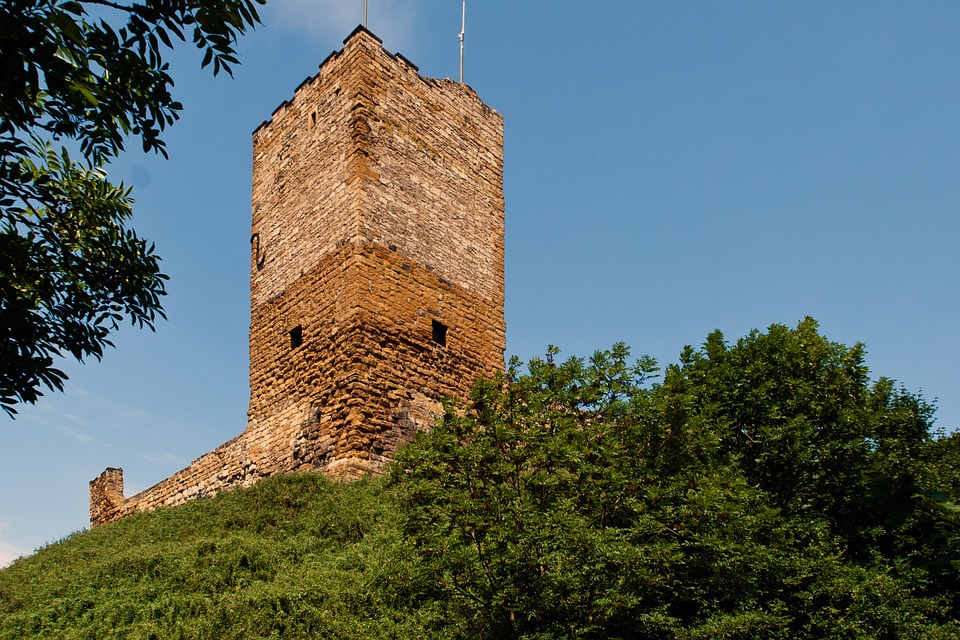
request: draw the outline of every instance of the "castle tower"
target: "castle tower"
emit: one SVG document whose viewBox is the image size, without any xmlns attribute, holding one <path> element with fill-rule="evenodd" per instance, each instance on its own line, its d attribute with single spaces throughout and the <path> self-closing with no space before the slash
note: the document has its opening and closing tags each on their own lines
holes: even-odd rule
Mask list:
<svg viewBox="0 0 960 640">
<path fill-rule="evenodd" d="M 254 134 L 253 214 L 251 274 L 250 403 L 248 432 L 288 436 L 289 425 L 297 425 L 293 455 L 299 464 L 322 467 L 333 475 L 354 475 L 375 469 L 419 426 L 429 425 L 443 396 L 465 396 L 475 379 L 502 371 L 505 343 L 503 270 L 502 117 L 482 104 L 470 88 L 450 80 L 424 80 L 410 62 L 386 52 L 377 38 L 361 27 L 348 37 L 343 51 L 324 62 L 318 75 L 308 80 Z"/>
<path fill-rule="evenodd" d="M 253 178 L 251 258 L 250 398 L 247 430 L 167 479 L 130 498 L 124 498 L 122 469 L 110 468 L 91 482 L 91 526 L 140 510 L 176 504 L 280 472 L 315 469 L 343 479 L 377 471 L 417 429 L 429 427 L 445 396 L 465 397 L 476 378 L 501 372 L 505 347 L 504 294 L 503 122 L 501 116 L 484 105 L 470 88 L 454 81 L 422 78 L 410 61 L 385 51 L 377 37 L 359 26 L 323 64 L 253 134 Z"/>
</svg>

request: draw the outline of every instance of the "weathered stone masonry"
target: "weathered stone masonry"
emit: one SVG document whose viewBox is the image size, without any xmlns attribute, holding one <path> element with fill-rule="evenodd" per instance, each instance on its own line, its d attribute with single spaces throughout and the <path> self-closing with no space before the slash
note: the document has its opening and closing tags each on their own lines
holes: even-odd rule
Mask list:
<svg viewBox="0 0 960 640">
<path fill-rule="evenodd" d="M 333 54 L 254 133 L 251 262 L 250 402 L 247 430 L 169 478 L 132 497 L 124 498 L 122 470 L 110 468 L 90 483 L 92 526 L 141 510 L 180 503 L 281 472 L 318 469 L 334 477 L 349 478 L 377 471 L 416 430 L 429 425 L 445 396 L 465 396 L 475 379 L 502 370 L 505 345 L 503 266 L 504 211 L 502 189 L 503 117 L 484 105 L 470 88 L 450 80 L 423 79 L 409 61 L 385 51 L 376 37 L 360 27 L 344 41 L 344 50 Z"/>
</svg>

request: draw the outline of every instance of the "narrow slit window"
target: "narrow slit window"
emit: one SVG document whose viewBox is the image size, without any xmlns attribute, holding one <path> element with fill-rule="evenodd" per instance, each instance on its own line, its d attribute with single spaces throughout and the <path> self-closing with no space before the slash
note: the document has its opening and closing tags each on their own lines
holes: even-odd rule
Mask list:
<svg viewBox="0 0 960 640">
<path fill-rule="evenodd" d="M 303 342 L 303 333 L 302 326 L 298 326 L 289 331 L 290 343 L 290 348 L 295 349 L 301 346 Z"/>
<path fill-rule="evenodd" d="M 432 337 L 433 341 L 441 346 L 446 346 L 447 331 L 448 327 L 442 323 L 432 319 Z"/>
</svg>

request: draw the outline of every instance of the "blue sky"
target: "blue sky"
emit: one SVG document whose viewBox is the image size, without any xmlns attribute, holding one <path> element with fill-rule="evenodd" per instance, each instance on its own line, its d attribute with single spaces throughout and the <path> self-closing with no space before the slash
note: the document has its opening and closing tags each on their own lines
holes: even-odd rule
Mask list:
<svg viewBox="0 0 960 640">
<path fill-rule="evenodd" d="M 718 327 L 731 341 L 754 329 L 814 316 L 831 340 L 867 343 L 870 370 L 939 401 L 938 425 L 948 430 L 960 425 L 958 298 L 960 203 L 960 4 L 953 2 L 570 2 L 467 1 L 465 81 L 505 117 L 506 276 L 508 353 L 530 358 L 551 343 L 580 356 L 622 340 L 666 364 Z M 171 57 L 184 117 L 168 135 L 170 161 L 131 152 L 114 165 L 111 175 L 135 187 L 137 229 L 156 243 L 170 281 L 166 320 L 152 333 L 125 328 L 102 363 L 65 364 L 71 378 L 65 394 L 51 394 L 13 421 L 0 417 L 0 563 L 88 525 L 87 482 L 108 466 L 124 467 L 128 495 L 147 487 L 244 430 L 246 416 L 251 133 L 362 20 L 362 0 L 271 0 L 262 13 L 265 24 L 241 43 L 242 64 L 231 81 L 198 71 L 199 57 L 187 49 Z M 460 0 L 369 0 L 369 28 L 431 77 L 457 77 Z"/>
</svg>

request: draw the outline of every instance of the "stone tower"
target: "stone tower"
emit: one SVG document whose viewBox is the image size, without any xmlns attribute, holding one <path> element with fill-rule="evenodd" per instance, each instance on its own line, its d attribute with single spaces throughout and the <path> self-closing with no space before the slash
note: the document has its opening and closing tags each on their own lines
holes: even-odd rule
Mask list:
<svg viewBox="0 0 960 640">
<path fill-rule="evenodd" d="M 464 397 L 476 379 L 502 371 L 505 345 L 503 258 L 504 217 L 502 183 L 503 117 L 483 104 L 470 88 L 454 81 L 422 78 L 410 61 L 385 51 L 377 37 L 359 26 L 332 55 L 253 134 L 253 181 L 251 255 L 250 400 L 247 428 L 241 435 L 200 458 L 185 469 L 136 496 L 123 498 L 122 470 L 110 468 L 91 483 L 91 523 L 95 525 L 135 511 L 183 501 L 284 471 L 318 469 L 334 477 L 353 477 L 377 471 L 418 428 L 429 427 L 445 396 Z"/>
<path fill-rule="evenodd" d="M 482 104 L 471 89 L 455 82 L 422 79 L 409 61 L 388 54 L 373 35 L 359 27 L 345 42 L 344 52 L 333 57 L 254 133 L 253 245 L 251 265 L 250 406 L 248 431 L 287 435 L 287 425 L 296 425 L 293 455 L 297 461 L 324 468 L 335 475 L 352 475 L 374 469 L 417 427 L 431 420 L 431 410 L 444 395 L 464 395 L 477 377 L 502 369 L 505 344 L 503 270 L 502 117 Z"/>
</svg>

